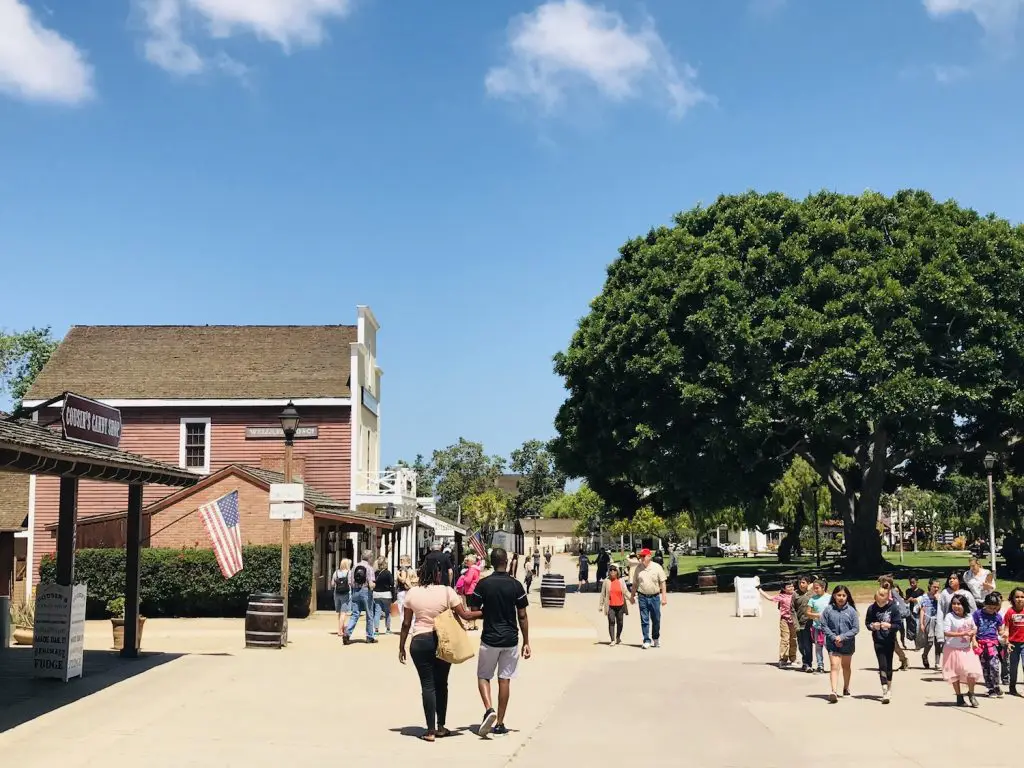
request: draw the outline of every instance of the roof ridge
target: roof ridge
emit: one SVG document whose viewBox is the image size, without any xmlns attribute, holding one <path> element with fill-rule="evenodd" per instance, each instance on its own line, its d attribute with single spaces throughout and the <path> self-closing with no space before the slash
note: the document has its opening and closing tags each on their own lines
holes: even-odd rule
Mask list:
<svg viewBox="0 0 1024 768">
<path fill-rule="evenodd" d="M 179 324 L 170 323 L 166 324 L 72 324 L 69 329 L 80 328 L 129 328 L 133 329 L 150 328 L 258 328 L 340 328 L 355 329 L 359 326 L 352 324 L 258 324 Z"/>
</svg>

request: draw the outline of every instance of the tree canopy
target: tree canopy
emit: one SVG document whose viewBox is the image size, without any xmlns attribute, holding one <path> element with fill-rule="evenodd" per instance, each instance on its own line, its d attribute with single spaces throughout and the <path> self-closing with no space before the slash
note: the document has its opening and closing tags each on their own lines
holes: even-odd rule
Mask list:
<svg viewBox="0 0 1024 768">
<path fill-rule="evenodd" d="M 517 493 L 513 501 L 514 510 L 517 517 L 533 516 L 539 514 L 546 503 L 564 492 L 566 480 L 565 474 L 558 468 L 546 442 L 534 439 L 523 442 L 521 447 L 511 451 L 510 469 L 520 476 Z"/>
<path fill-rule="evenodd" d="M 25 394 L 56 348 L 58 342 L 51 337 L 50 327 L 44 328 L 33 328 L 27 331 L 11 333 L 0 331 L 0 395 L 5 394 L 10 395 L 15 408 L 19 406 Z"/>
<path fill-rule="evenodd" d="M 504 469 L 505 461 L 503 457 L 486 454 L 483 444 L 460 437 L 457 443 L 434 451 L 428 463 L 419 454 L 411 465 L 403 461 L 398 462 L 403 466 L 409 466 L 417 471 L 417 493 L 421 496 L 434 495 L 439 510 L 454 517 L 471 498 L 478 497 L 472 502 L 474 509 L 488 511 L 480 513 L 483 519 L 495 519 L 496 504 L 506 509 L 508 499 L 502 494 L 496 492 L 495 481 Z"/>
<path fill-rule="evenodd" d="M 553 450 L 564 472 L 587 479 L 599 493 L 608 485 L 652 488 L 665 509 L 714 507 L 763 501 L 795 455 L 805 460 L 826 485 L 834 513 L 843 520 L 850 565 L 857 570 L 873 570 L 882 558 L 876 524 L 880 495 L 914 472 L 937 482 L 946 464 L 977 460 L 986 450 L 1007 451 L 1020 439 L 1024 400 L 1019 384 L 1024 358 L 1024 230 L 994 216 L 982 216 L 919 191 L 902 191 L 891 197 L 871 192 L 856 196 L 824 192 L 797 201 L 778 193 L 723 196 L 712 205 L 678 214 L 673 227 L 662 227 L 626 243 L 567 349 L 555 358 L 555 369 L 565 380 L 569 395 L 558 412 Z"/>
</svg>

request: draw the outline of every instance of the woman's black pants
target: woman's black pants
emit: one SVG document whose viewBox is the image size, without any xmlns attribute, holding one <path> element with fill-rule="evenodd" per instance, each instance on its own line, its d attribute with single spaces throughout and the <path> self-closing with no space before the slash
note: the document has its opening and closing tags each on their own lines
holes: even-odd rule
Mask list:
<svg viewBox="0 0 1024 768">
<path fill-rule="evenodd" d="M 608 619 L 608 627 L 610 639 L 613 642 L 620 640 L 623 629 L 625 610 L 625 605 L 620 606 L 609 606 L 607 615 Z"/>
<path fill-rule="evenodd" d="M 891 684 L 893 674 L 893 658 L 895 651 L 896 637 L 895 632 L 886 639 L 875 639 L 873 644 L 878 668 L 880 681 L 883 686 Z"/>
<path fill-rule="evenodd" d="M 420 680 L 424 713 L 428 730 L 433 732 L 445 726 L 448 700 L 448 679 L 451 666 L 448 662 L 436 658 L 437 642 L 436 635 L 432 632 L 414 636 L 410 644 L 410 655 Z"/>
</svg>

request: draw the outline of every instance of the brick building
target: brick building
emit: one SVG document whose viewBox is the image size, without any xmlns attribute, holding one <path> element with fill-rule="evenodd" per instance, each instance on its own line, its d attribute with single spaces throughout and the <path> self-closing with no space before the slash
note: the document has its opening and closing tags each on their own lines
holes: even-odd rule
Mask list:
<svg viewBox="0 0 1024 768">
<path fill-rule="evenodd" d="M 282 469 L 283 440 L 277 416 L 290 399 L 302 417 L 295 443 L 294 473 L 305 483 L 309 514 L 293 525 L 292 541 L 316 543 L 317 562 L 326 573 L 339 558 L 369 549 L 385 553 L 393 538 L 386 534 L 400 526 L 408 499 L 387 483 L 388 473 L 381 472 L 379 431 L 381 371 L 377 364 L 377 321 L 369 307 L 360 306 L 355 325 L 315 326 L 73 326 L 30 389 L 23 404 L 41 425 L 58 421 L 62 393 L 75 392 L 119 409 L 123 419 L 120 449 L 185 468 L 207 479 L 182 492 L 156 486 L 145 486 L 143 507 L 156 529 L 178 511 L 185 518 L 154 537 L 151 546 L 202 545 L 201 524 L 186 513 L 230 490 L 239 490 L 244 539 L 253 543 L 279 543 L 281 525 L 268 520 L 267 480 Z M 30 584 L 37 583 L 40 559 L 55 550 L 53 531 L 57 518 L 58 478 L 31 476 L 28 485 L 26 561 Z M 124 501 L 105 484 L 83 480 L 78 491 L 79 545 L 120 546 L 114 533 L 123 523 Z M 326 578 L 319 577 L 318 590 L 326 589 Z"/>
</svg>

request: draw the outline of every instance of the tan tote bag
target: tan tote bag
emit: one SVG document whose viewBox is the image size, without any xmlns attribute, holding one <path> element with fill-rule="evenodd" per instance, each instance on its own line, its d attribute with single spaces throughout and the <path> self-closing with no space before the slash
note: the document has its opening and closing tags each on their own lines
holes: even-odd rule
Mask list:
<svg viewBox="0 0 1024 768">
<path fill-rule="evenodd" d="M 474 657 L 475 653 L 467 633 L 452 610 L 449 602 L 448 607 L 434 619 L 434 627 L 437 638 L 437 646 L 436 657 L 451 664 L 460 664 Z"/>
</svg>

